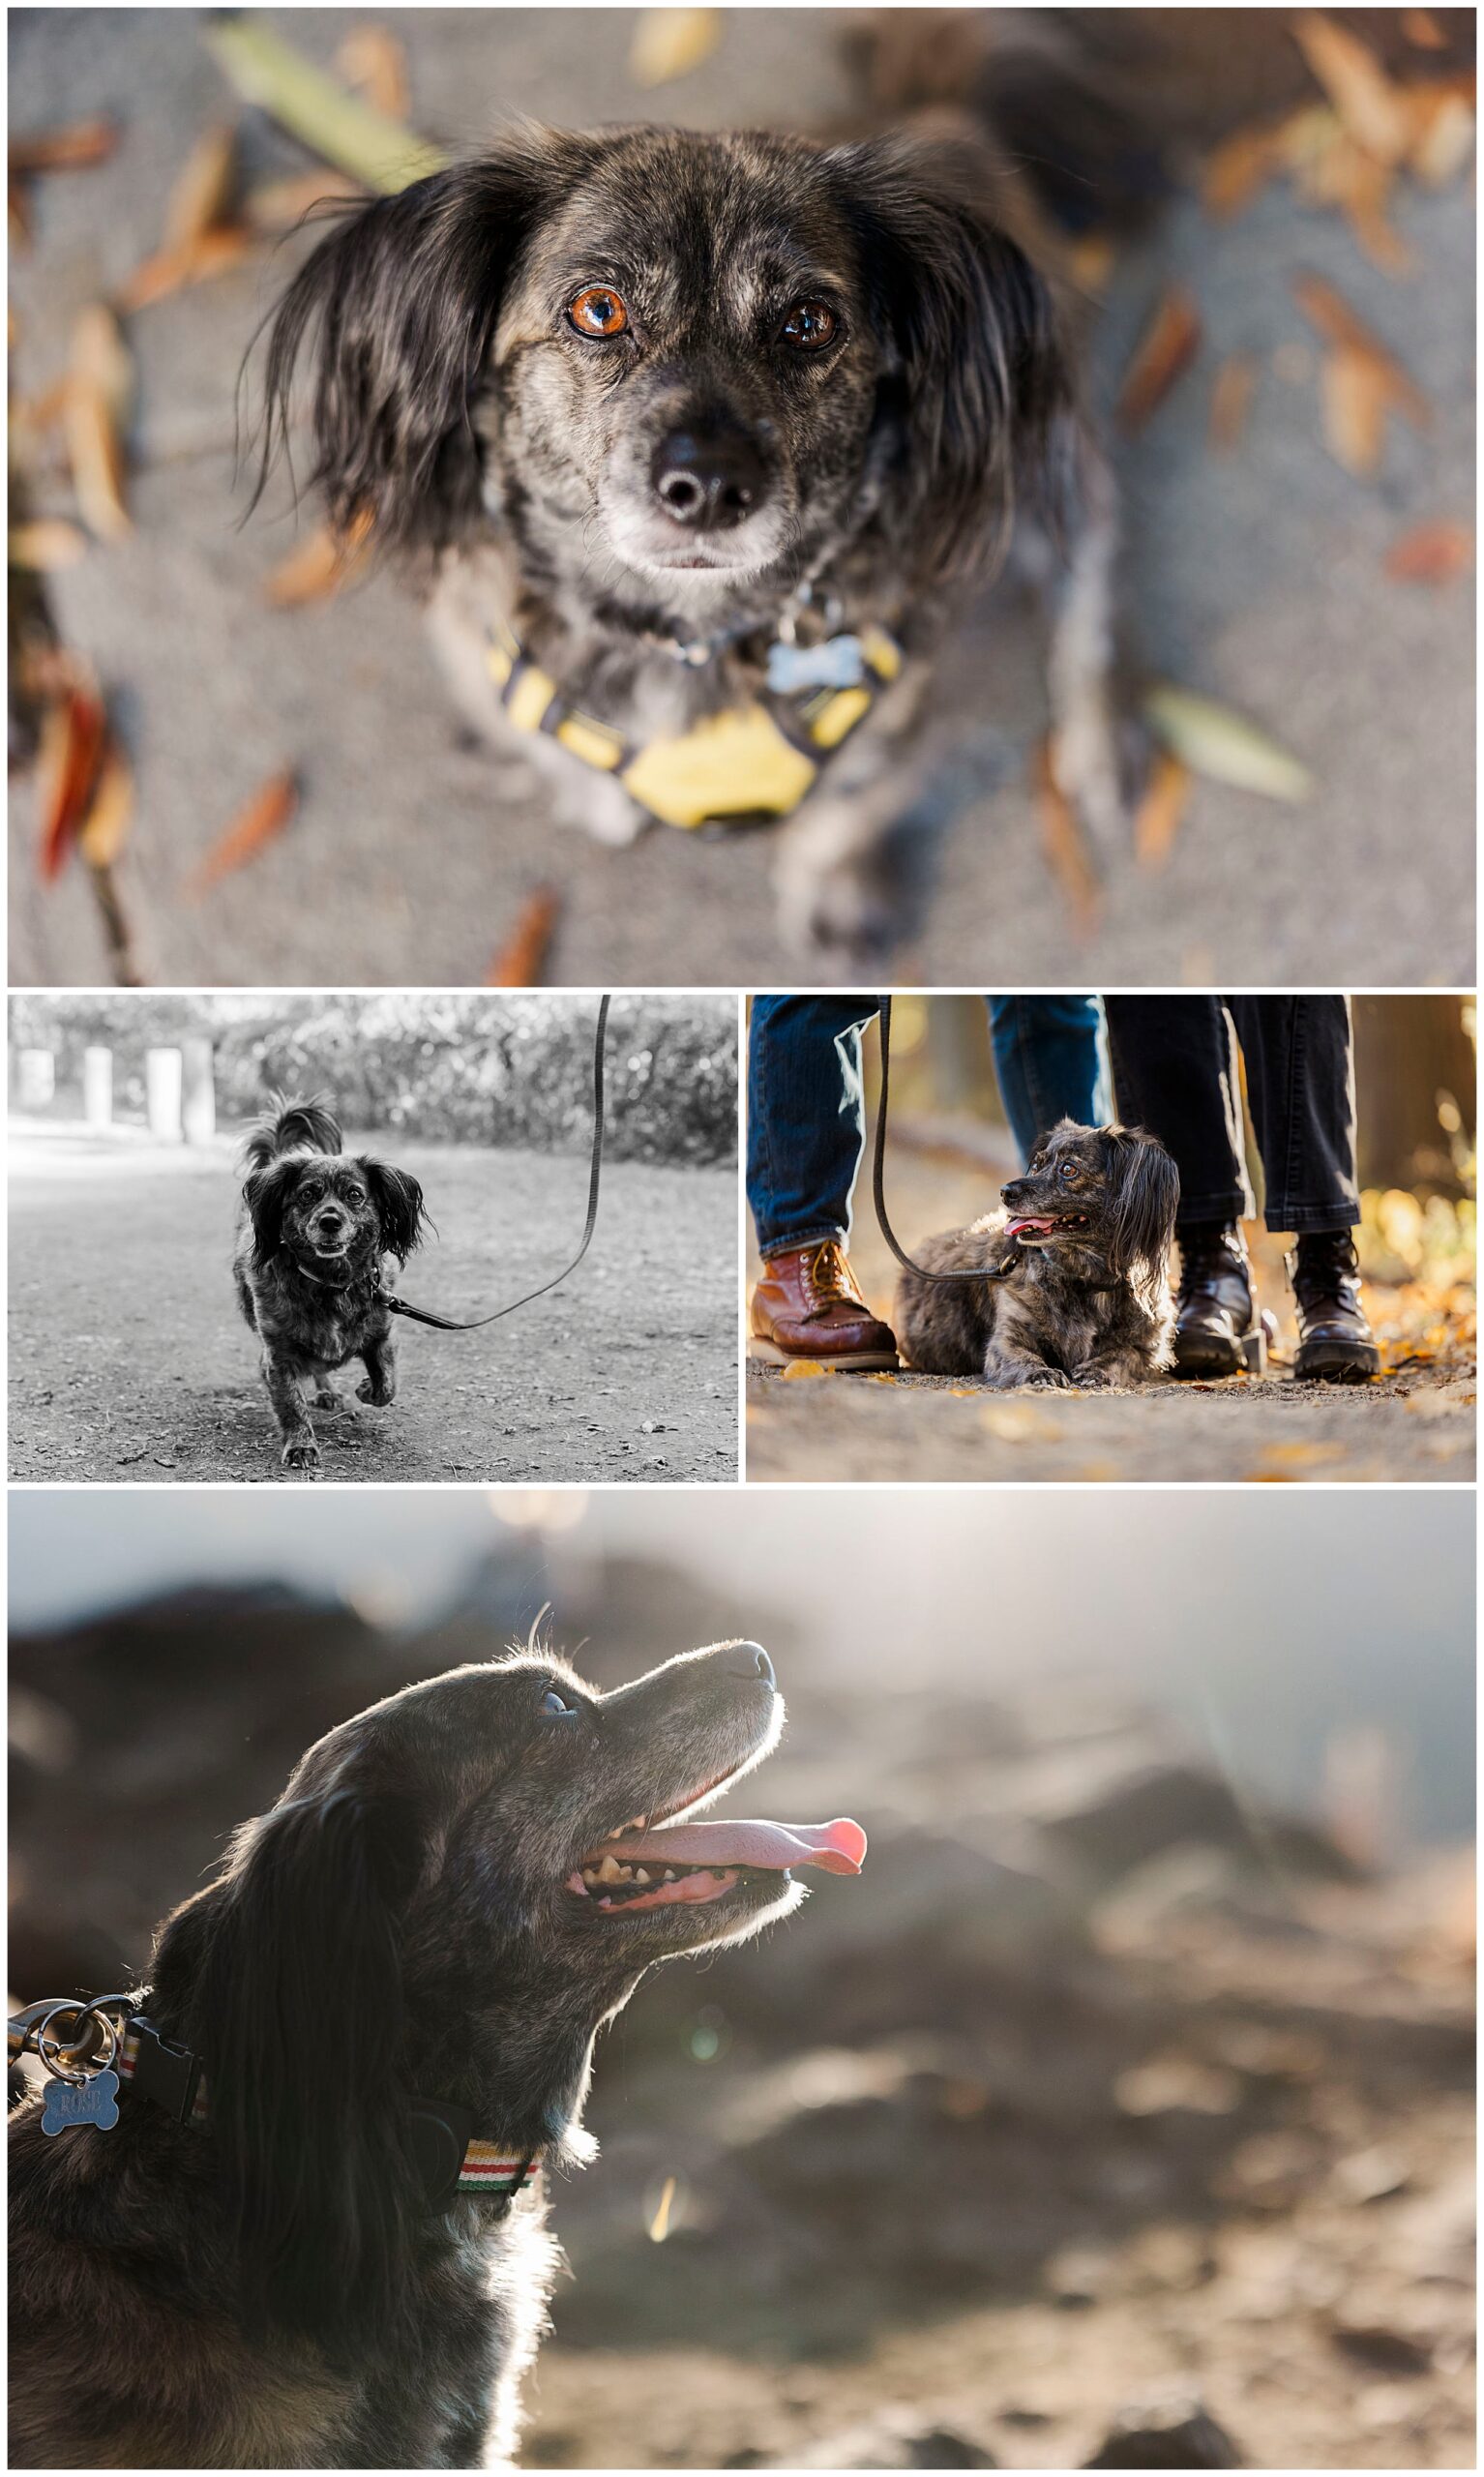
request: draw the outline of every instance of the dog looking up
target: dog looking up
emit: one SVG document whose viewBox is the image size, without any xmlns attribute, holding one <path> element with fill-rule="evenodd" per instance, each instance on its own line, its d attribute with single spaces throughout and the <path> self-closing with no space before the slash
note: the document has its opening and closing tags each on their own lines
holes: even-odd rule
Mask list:
<svg viewBox="0 0 1484 2477">
<path fill-rule="evenodd" d="M 420 1243 L 427 1221 L 418 1180 L 371 1156 L 345 1156 L 340 1126 L 318 1099 L 281 1101 L 256 1125 L 243 1149 L 245 1179 L 233 1268 L 241 1313 L 262 1343 L 262 1374 L 282 1440 L 283 1468 L 318 1476 L 319 1454 L 309 1414 L 305 1388 L 312 1384 L 317 1408 L 341 1408 L 330 1376 L 353 1358 L 362 1358 L 367 1372 L 356 1398 L 375 1407 L 389 1406 L 396 1396 L 396 1358 L 387 1280 Z"/>
<path fill-rule="evenodd" d="M 159 2104 L 136 2083 L 119 2090 L 113 2131 L 83 2124 L 47 2138 L 36 2098 L 12 2116 L 12 2463 L 29 2466 L 442 2468 L 507 2463 L 516 2440 L 519 2378 L 533 2357 L 559 2258 L 530 2168 L 583 2164 L 595 2150 L 580 2122 L 595 2038 L 656 1961 L 743 1939 L 800 1905 L 794 1866 L 858 1873 L 866 1835 L 847 1820 L 811 1828 L 695 1816 L 778 1743 L 785 1712 L 766 1652 L 734 1642 L 673 1659 L 616 1692 L 595 1693 L 559 1660 L 533 1655 L 462 1668 L 408 1687 L 331 1731 L 301 1759 L 277 1806 L 235 1835 L 222 1875 L 164 1923 L 148 1987 L 128 2000 L 135 2037 L 160 2070 L 154 2033 L 178 2052 Z M 200 2065 L 205 2108 L 194 2116 L 182 2072 Z"/>
<path fill-rule="evenodd" d="M 1009 1279 L 935 1283 L 905 1270 L 897 1288 L 896 1328 L 910 1366 L 923 1373 L 986 1377 L 994 1388 L 1129 1386 L 1172 1365 L 1173 1312 L 1167 1272 L 1180 1187 L 1174 1161 L 1157 1139 L 1141 1129 L 1081 1127 L 1064 1119 L 1040 1145 L 1025 1175 L 1002 1187 L 1005 1210 L 991 1213 L 967 1229 L 938 1236 L 915 1252 L 928 1271 L 996 1270 L 1011 1262 Z"/>
<path fill-rule="evenodd" d="M 608 842 L 626 842 L 655 817 L 682 826 L 758 814 L 785 820 L 776 853 L 785 928 L 796 943 L 844 959 L 886 945 L 903 929 L 883 850 L 922 791 L 920 731 L 943 629 L 1020 527 L 1030 568 L 1062 577 L 1048 668 L 1058 780 L 1105 849 L 1118 844 L 1125 817 L 1113 688 L 1113 494 L 1080 411 L 1071 298 L 1055 272 L 1056 247 L 1013 159 L 967 120 L 935 134 L 825 145 L 797 137 L 638 128 L 505 131 L 486 153 L 348 215 L 303 265 L 274 315 L 267 359 L 263 475 L 289 434 L 296 368 L 308 368 L 312 476 L 341 531 L 367 530 L 380 549 L 422 554 L 434 633 L 461 702 L 483 732 L 526 750 L 565 816 Z"/>
</svg>

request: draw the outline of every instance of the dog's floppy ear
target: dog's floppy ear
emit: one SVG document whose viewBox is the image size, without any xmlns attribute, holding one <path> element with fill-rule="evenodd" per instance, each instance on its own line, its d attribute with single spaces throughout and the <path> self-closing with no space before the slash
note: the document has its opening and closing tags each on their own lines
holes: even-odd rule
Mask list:
<svg viewBox="0 0 1484 2477">
<path fill-rule="evenodd" d="M 1111 1269 L 1148 1288 L 1158 1281 L 1173 1238 L 1180 1181 L 1174 1160 L 1158 1139 L 1143 1129 L 1110 1129 L 1109 1181 L 1112 1211 Z"/>
<path fill-rule="evenodd" d="M 421 1185 L 413 1177 L 372 1157 L 361 1156 L 358 1165 L 364 1174 L 380 1221 L 382 1245 L 403 1261 L 421 1242 L 425 1227 L 430 1227 L 425 1209 Z"/>
<path fill-rule="evenodd" d="M 490 353 L 508 269 L 545 201 L 574 169 L 576 142 L 528 129 L 473 162 L 435 173 L 347 217 L 301 268 L 270 321 L 266 370 L 267 404 L 257 492 L 260 497 L 279 446 L 288 449 L 291 388 L 301 353 L 312 363 L 312 482 L 324 492 L 332 522 L 343 532 L 364 524 L 382 548 L 443 548 L 475 520 L 480 504 L 480 459 L 470 408 Z"/>
<path fill-rule="evenodd" d="M 1043 483 L 1055 417 L 1072 403 L 1069 366 L 1049 289 L 1021 248 L 994 221 L 965 150 L 896 138 L 831 150 L 825 158 L 855 233 L 877 329 L 888 351 L 880 418 L 898 433 L 898 448 L 881 481 L 895 507 L 903 540 L 924 583 L 982 564 L 1006 540 L 1016 499 Z"/>
<path fill-rule="evenodd" d="M 282 1243 L 282 1215 L 304 1166 L 302 1157 L 284 1155 L 250 1175 L 243 1187 L 243 1198 L 252 1229 L 254 1261 L 260 1270 L 273 1259 Z"/>
<path fill-rule="evenodd" d="M 421 2193 L 406 2150 L 402 2004 L 397 1910 L 415 1877 L 416 1841 L 409 1808 L 340 1790 L 284 1801 L 240 1835 L 227 1874 L 173 1921 L 160 1951 L 157 1985 L 190 1973 L 185 2017 L 205 2064 L 208 2131 L 235 2197 L 243 2311 L 253 2328 L 276 2326 L 312 2336 L 330 2349 L 390 2332 L 401 2311 L 402 2265 Z"/>
</svg>

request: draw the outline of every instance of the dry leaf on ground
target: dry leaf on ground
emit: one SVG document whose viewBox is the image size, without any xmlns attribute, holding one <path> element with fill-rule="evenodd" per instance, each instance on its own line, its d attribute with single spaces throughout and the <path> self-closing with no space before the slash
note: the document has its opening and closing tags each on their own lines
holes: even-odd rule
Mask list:
<svg viewBox="0 0 1484 2477">
<path fill-rule="evenodd" d="M 343 535 L 336 531 L 326 521 L 320 523 L 271 572 L 264 588 L 267 601 L 277 608 L 293 608 L 338 593 L 364 566 L 372 519 L 364 512 Z"/>
<path fill-rule="evenodd" d="M 236 185 L 237 135 L 231 124 L 218 123 L 208 128 L 195 142 L 169 192 L 162 236 L 163 251 L 185 250 L 210 230 L 228 220 Z"/>
<path fill-rule="evenodd" d="M 89 681 L 73 681 L 49 704 L 43 719 L 38 766 L 39 825 L 38 872 L 45 883 L 58 880 L 92 804 L 103 767 L 107 742 L 106 716 L 103 701 Z"/>
<path fill-rule="evenodd" d="M 1474 564 L 1475 539 L 1472 527 L 1455 522 L 1437 522 L 1415 526 L 1394 543 L 1385 560 L 1385 573 L 1395 581 L 1433 586 L 1443 584 L 1470 572 Z"/>
<path fill-rule="evenodd" d="M 1164 750 L 1157 756 L 1135 818 L 1134 848 L 1139 866 L 1155 872 L 1167 863 L 1187 806 L 1193 780 L 1189 767 L 1175 755 Z"/>
<path fill-rule="evenodd" d="M 94 167 L 108 160 L 117 148 L 120 133 L 118 124 L 104 116 L 94 116 L 45 131 L 21 134 L 10 139 L 7 164 L 12 178 L 22 180 L 52 172 Z"/>
<path fill-rule="evenodd" d="M 1050 741 L 1043 741 L 1036 757 L 1035 780 L 1044 849 L 1054 875 L 1066 895 L 1077 934 L 1090 937 L 1097 925 L 1101 898 L 1097 871 L 1075 812 L 1055 780 Z"/>
<path fill-rule="evenodd" d="M 1217 701 L 1169 683 L 1159 683 L 1146 693 L 1143 708 L 1148 723 L 1167 748 L 1196 774 L 1286 802 L 1300 802 L 1313 791 L 1313 779 L 1306 768 L 1267 733 L 1242 714 Z"/>
<path fill-rule="evenodd" d="M 1292 280 L 1292 291 L 1299 307 L 1327 343 L 1339 349 L 1350 351 L 1370 361 L 1385 384 L 1395 405 L 1420 430 L 1431 426 L 1432 406 L 1396 357 L 1330 284 L 1313 274 L 1300 274 Z"/>
<path fill-rule="evenodd" d="M 79 527 L 63 519 L 39 519 L 23 522 L 11 529 L 8 539 L 8 564 L 41 573 L 49 573 L 76 565 L 88 551 L 87 537 Z"/>
<path fill-rule="evenodd" d="M 1405 159 L 1412 140 L 1413 123 L 1405 90 L 1395 84 L 1375 53 L 1354 31 L 1325 14 L 1314 13 L 1299 16 L 1293 27 L 1294 36 L 1315 76 L 1324 88 L 1349 134 L 1380 163 L 1396 164 Z"/>
<path fill-rule="evenodd" d="M 97 303 L 81 312 L 75 321 L 62 410 L 70 463 L 80 511 L 91 532 L 105 540 L 121 539 L 134 529 L 124 497 L 125 463 L 122 434 L 132 394 L 134 367 L 111 311 Z"/>
<path fill-rule="evenodd" d="M 780 1373 L 784 1381 L 832 1376 L 835 1370 L 818 1361 L 805 1360 L 794 1360 L 784 1366 Z"/>
<path fill-rule="evenodd" d="M 223 226 L 201 234 L 189 243 L 158 252 L 142 262 L 120 287 L 115 299 L 125 313 L 134 313 L 190 285 L 229 271 L 244 262 L 254 246 L 254 235 L 244 226 Z"/>
<path fill-rule="evenodd" d="M 1321 378 L 1325 445 L 1344 468 L 1362 479 L 1372 478 L 1379 470 L 1384 449 L 1387 413 L 1391 396 L 1384 374 L 1371 357 L 1343 347 L 1325 356 Z"/>
<path fill-rule="evenodd" d="M 1446 48 L 1446 38 L 1434 14 L 1425 9 L 1412 9 L 1403 12 L 1402 21 L 1404 31 L 1409 41 L 1419 47 L 1434 50 Z"/>
<path fill-rule="evenodd" d="M 1202 201 L 1207 213 L 1221 220 L 1232 218 L 1247 206 L 1281 164 L 1281 149 L 1272 130 L 1240 130 L 1213 149 L 1204 162 L 1202 180 Z"/>
<path fill-rule="evenodd" d="M 1254 356 L 1238 353 L 1225 358 L 1217 370 L 1212 388 L 1208 426 L 1209 444 L 1217 453 L 1232 453 L 1245 433 L 1260 370 Z"/>
<path fill-rule="evenodd" d="M 243 219 L 254 232 L 269 235 L 292 229 L 320 203 L 368 197 L 366 187 L 346 174 L 329 167 L 267 182 L 249 192 L 243 203 Z"/>
<path fill-rule="evenodd" d="M 703 63 L 717 47 L 723 31 L 723 12 L 713 8 L 644 9 L 639 15 L 632 40 L 628 63 L 630 77 L 639 87 L 652 88 L 679 79 Z"/>
<path fill-rule="evenodd" d="M 116 741 L 109 734 L 92 800 L 78 833 L 78 847 L 84 862 L 95 871 L 110 868 L 121 855 L 133 819 L 134 802 L 133 770 Z"/>
<path fill-rule="evenodd" d="M 1440 189 L 1462 174 L 1473 152 L 1475 140 L 1475 111 L 1471 96 L 1448 87 L 1425 90 L 1415 99 L 1416 134 L 1408 167 L 1424 186 Z"/>
<path fill-rule="evenodd" d="M 1115 407 L 1116 418 L 1126 431 L 1138 432 L 1163 403 L 1193 359 L 1202 340 L 1202 325 L 1195 298 L 1188 286 L 1172 285 L 1163 296 L 1133 355 L 1124 377 Z"/>
<path fill-rule="evenodd" d="M 540 888 L 525 902 L 510 937 L 493 957 L 485 977 L 485 986 L 515 988 L 539 986 L 545 970 L 561 909 L 560 896 L 551 888 Z"/>
<path fill-rule="evenodd" d="M 296 814 L 299 789 L 293 772 L 286 769 L 271 777 L 248 802 L 214 844 L 186 882 L 189 895 L 197 899 L 226 876 L 244 867 L 282 834 Z"/>
<path fill-rule="evenodd" d="M 367 24 L 354 29 L 340 43 L 335 63 L 348 85 L 361 94 L 378 111 L 397 121 L 405 121 L 411 105 L 404 46 L 385 26 Z"/>
</svg>

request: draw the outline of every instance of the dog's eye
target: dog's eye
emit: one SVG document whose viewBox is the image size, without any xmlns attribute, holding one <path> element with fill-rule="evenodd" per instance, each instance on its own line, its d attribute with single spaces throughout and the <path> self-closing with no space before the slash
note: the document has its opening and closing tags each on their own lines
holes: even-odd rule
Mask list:
<svg viewBox="0 0 1484 2477">
<path fill-rule="evenodd" d="M 1079 1171 L 1074 1163 L 1068 1161 L 1061 1164 L 1059 1176 L 1063 1183 L 1076 1183 L 1079 1177 Z"/>
<path fill-rule="evenodd" d="M 553 1688 L 549 1688 L 543 1698 L 541 1708 L 543 1713 L 554 1716 L 576 1716 L 577 1707 L 570 1704 Z"/>
<path fill-rule="evenodd" d="M 782 328 L 782 338 L 795 349 L 804 352 L 814 352 L 827 345 L 835 337 L 838 325 L 836 313 L 822 302 L 805 300 L 794 305 Z"/>
<path fill-rule="evenodd" d="M 608 286 L 597 285 L 583 289 L 568 304 L 567 314 L 570 323 L 581 336 L 599 339 L 613 338 L 625 332 L 630 324 L 628 309 L 619 295 Z"/>
</svg>

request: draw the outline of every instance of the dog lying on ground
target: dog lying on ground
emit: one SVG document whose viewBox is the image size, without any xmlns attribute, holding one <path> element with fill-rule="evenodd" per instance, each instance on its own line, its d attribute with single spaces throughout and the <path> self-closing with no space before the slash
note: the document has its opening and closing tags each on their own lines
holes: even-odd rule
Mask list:
<svg viewBox="0 0 1484 2477">
<path fill-rule="evenodd" d="M 288 431 L 296 364 L 310 369 L 313 476 L 341 531 L 423 557 L 434 634 L 461 703 L 479 731 L 537 762 L 564 818 L 619 844 L 656 819 L 685 827 L 743 818 L 784 819 L 776 863 L 786 932 L 798 946 L 842 960 L 877 950 L 903 931 L 885 850 L 924 787 L 919 737 L 942 630 L 1011 540 L 1056 599 L 1049 665 L 1056 778 L 1104 850 L 1120 845 L 1126 810 L 1113 686 L 1113 490 L 1079 406 L 1075 323 L 1055 240 L 1014 156 L 967 118 L 933 133 L 826 145 L 797 137 L 636 128 L 504 132 L 490 151 L 354 213 L 310 256 L 276 312 L 268 353 L 264 476 Z"/>
<path fill-rule="evenodd" d="M 904 1271 L 897 1292 L 896 1330 L 911 1367 L 923 1373 L 984 1377 L 996 1388 L 1127 1386 L 1172 1365 L 1173 1314 L 1167 1268 L 1180 1189 L 1174 1161 L 1155 1137 L 1141 1129 L 1081 1127 L 1064 1119 L 1040 1145 L 1025 1175 L 1002 1187 L 1005 1210 L 987 1215 L 968 1229 L 938 1236 L 915 1252 L 928 1271 L 1014 1268 L 1007 1280 L 939 1284 Z"/>
<path fill-rule="evenodd" d="M 454 1671 L 407 1688 L 334 1730 L 303 1756 L 278 1805 L 235 1835 L 222 1876 L 172 1915 L 160 1934 L 150 1987 L 127 2001 L 141 2054 L 177 2053 L 168 2107 L 144 2096 L 142 2065 L 118 2096 L 112 2132 L 80 2125 L 48 2139 L 34 2098 L 12 2118 L 12 2459 L 27 2466 L 467 2467 L 508 2461 L 516 2440 L 519 2379 L 533 2356 L 558 2257 L 530 2169 L 585 2163 L 595 2146 L 579 2126 L 594 2039 L 655 1961 L 742 1939 L 798 1907 L 794 1865 L 858 1872 L 866 1836 L 847 1821 L 816 1828 L 690 1818 L 777 1744 L 785 1713 L 766 1653 L 736 1642 L 673 1659 L 621 1690 L 598 1695 L 557 1660 L 529 1655 Z M 199 2063 L 205 2103 L 193 2116 L 186 2070 Z"/>
<path fill-rule="evenodd" d="M 311 1384 L 316 1408 L 343 1408 L 329 1378 L 355 1358 L 367 1368 L 356 1398 L 376 1408 L 390 1405 L 396 1396 L 396 1360 L 387 1278 L 420 1243 L 427 1220 L 420 1184 L 409 1175 L 370 1156 L 345 1156 L 340 1125 L 319 1101 L 285 1100 L 259 1122 L 244 1148 L 245 1181 L 233 1269 L 242 1314 L 262 1342 L 262 1373 L 282 1444 L 282 1467 L 318 1476 L 319 1457 L 305 1394 Z"/>
</svg>

